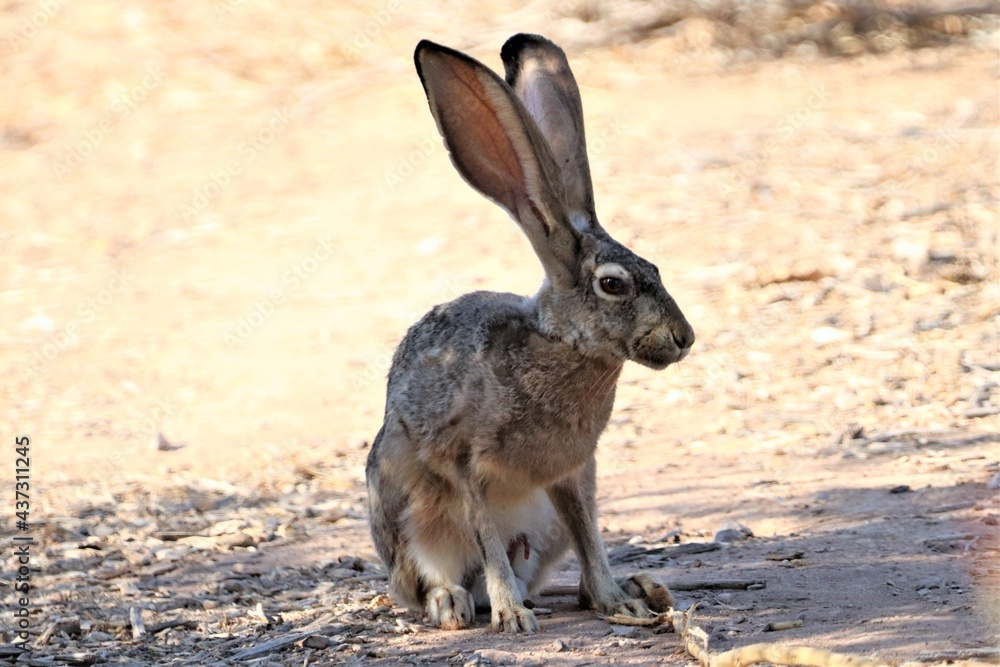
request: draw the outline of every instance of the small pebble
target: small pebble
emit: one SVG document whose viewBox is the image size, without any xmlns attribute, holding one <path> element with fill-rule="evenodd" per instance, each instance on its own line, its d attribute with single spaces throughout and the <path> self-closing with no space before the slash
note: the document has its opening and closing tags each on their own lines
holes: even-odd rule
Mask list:
<svg viewBox="0 0 1000 667">
<path fill-rule="evenodd" d="M 890 494 L 898 494 L 910 492 L 912 490 L 910 486 L 905 484 L 903 485 L 899 485 L 891 488 L 889 491 Z"/>
</svg>

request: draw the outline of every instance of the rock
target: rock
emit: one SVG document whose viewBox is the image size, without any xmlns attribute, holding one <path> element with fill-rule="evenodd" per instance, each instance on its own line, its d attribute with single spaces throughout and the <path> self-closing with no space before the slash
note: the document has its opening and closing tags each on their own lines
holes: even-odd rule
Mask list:
<svg viewBox="0 0 1000 667">
<path fill-rule="evenodd" d="M 192 551 L 192 548 L 180 548 L 163 547 L 154 549 L 154 558 L 159 561 L 170 562 L 179 560 Z"/>
<path fill-rule="evenodd" d="M 930 247 L 927 239 L 918 237 L 912 234 L 905 234 L 895 239 L 892 244 L 892 251 L 894 258 L 903 263 L 911 273 L 918 273 L 922 271 L 928 266 L 930 259 Z"/>
<path fill-rule="evenodd" d="M 728 523 L 715 533 L 713 537 L 713 542 L 720 543 L 728 543 L 742 541 L 754 536 L 752 530 L 748 527 L 742 524 L 736 523 Z"/>
<path fill-rule="evenodd" d="M 516 664 L 517 660 L 517 655 L 511 652 L 492 649 L 477 649 L 473 655 L 469 657 L 463 665 L 463 667 L 473 667 L 489 665 L 507 665 Z"/>
<path fill-rule="evenodd" d="M 56 619 L 53 623 L 53 634 L 57 635 L 64 634 L 72 637 L 79 636 L 82 630 L 79 616 L 69 616 Z"/>
<path fill-rule="evenodd" d="M 842 342 L 851 338 L 852 334 L 848 331 L 828 326 L 824 326 L 815 329 L 810 333 L 810 337 L 817 345 L 822 346 L 834 343 Z"/>
<path fill-rule="evenodd" d="M 611 632 L 614 636 L 630 638 L 635 636 L 637 632 L 637 626 L 610 625 Z"/>
<path fill-rule="evenodd" d="M 154 450 L 161 451 L 174 451 L 183 448 L 185 444 L 175 444 L 168 440 L 163 434 L 158 432 L 153 439 L 152 446 Z"/>
<path fill-rule="evenodd" d="M 139 595 L 140 591 L 135 580 L 123 580 L 118 583 L 120 595 L 127 596 Z"/>
<path fill-rule="evenodd" d="M 197 550 L 211 550 L 215 548 L 217 544 L 216 538 L 215 538 L 197 535 L 180 538 L 177 542 L 191 547 Z"/>
<path fill-rule="evenodd" d="M 217 543 L 221 546 L 226 548 L 245 547 L 253 546 L 255 544 L 255 540 L 248 534 L 241 532 L 241 533 L 222 535 L 217 538 Z"/>
<path fill-rule="evenodd" d="M 213 536 L 217 536 L 236 533 L 242 529 L 246 524 L 246 522 L 240 519 L 230 519 L 214 523 L 208 531 L 208 535 Z"/>
<path fill-rule="evenodd" d="M 570 649 L 566 641 L 562 639 L 557 639 L 551 644 L 551 649 L 555 652 L 564 652 Z"/>
<path fill-rule="evenodd" d="M 306 648 L 321 649 L 326 648 L 329 643 L 327 638 L 320 635 L 309 635 L 300 641 L 299 645 Z"/>
</svg>

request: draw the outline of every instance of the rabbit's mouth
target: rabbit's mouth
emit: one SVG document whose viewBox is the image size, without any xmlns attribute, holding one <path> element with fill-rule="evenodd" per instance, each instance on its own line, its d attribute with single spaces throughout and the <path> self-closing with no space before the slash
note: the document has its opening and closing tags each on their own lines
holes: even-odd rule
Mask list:
<svg viewBox="0 0 1000 667">
<path fill-rule="evenodd" d="M 635 361 L 654 370 L 661 370 L 672 364 L 680 362 L 687 356 L 691 348 L 690 344 L 683 346 L 679 343 L 676 335 L 668 325 L 661 325 L 652 329 L 637 340 L 631 358 Z M 682 343 L 689 343 L 685 338 Z"/>
</svg>

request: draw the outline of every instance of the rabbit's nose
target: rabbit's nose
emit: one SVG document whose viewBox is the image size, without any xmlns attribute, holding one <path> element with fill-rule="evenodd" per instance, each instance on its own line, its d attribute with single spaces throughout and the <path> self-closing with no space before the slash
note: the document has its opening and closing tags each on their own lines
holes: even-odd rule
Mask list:
<svg viewBox="0 0 1000 667">
<path fill-rule="evenodd" d="M 687 350 L 691 348 L 695 341 L 695 334 L 692 327 L 683 317 L 680 322 L 671 328 L 672 337 L 676 345 L 682 350 Z"/>
</svg>

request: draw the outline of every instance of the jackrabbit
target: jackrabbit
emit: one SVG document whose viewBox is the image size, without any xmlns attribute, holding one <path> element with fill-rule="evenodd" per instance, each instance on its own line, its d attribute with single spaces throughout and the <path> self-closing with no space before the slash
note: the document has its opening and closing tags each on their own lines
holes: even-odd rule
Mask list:
<svg viewBox="0 0 1000 667">
<path fill-rule="evenodd" d="M 617 378 L 626 359 L 659 370 L 686 357 L 694 341 L 694 332 L 661 281 L 657 268 L 612 239 L 596 220 L 579 91 L 562 49 L 541 36 L 520 34 L 510 38 L 501 50 L 507 82 L 470 56 L 425 40 L 418 43 L 414 60 L 434 118 L 458 172 L 474 188 L 507 211 L 525 233 L 544 268 L 545 280 L 534 297 L 479 291 L 437 306 L 411 327 L 395 353 L 389 374 L 384 422 L 372 446 L 366 467 L 372 535 L 398 600 L 426 613 L 433 624 L 448 630 L 469 626 L 477 606 L 491 608 L 493 628 L 510 632 L 535 632 L 538 622 L 523 602 L 540 590 L 548 571 L 572 544 L 581 566 L 580 603 L 603 612 L 642 617 L 671 605 L 670 593 L 647 574 L 615 582 L 596 523 L 595 447 L 611 413 Z"/>
</svg>

